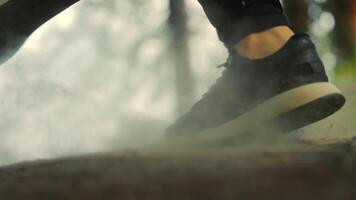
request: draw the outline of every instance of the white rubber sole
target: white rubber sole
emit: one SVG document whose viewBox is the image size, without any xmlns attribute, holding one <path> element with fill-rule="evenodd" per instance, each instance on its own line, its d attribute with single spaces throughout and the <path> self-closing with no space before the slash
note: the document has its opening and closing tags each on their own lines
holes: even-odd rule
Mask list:
<svg viewBox="0 0 356 200">
<path fill-rule="evenodd" d="M 318 83 L 308 84 L 285 92 L 269 99 L 248 112 L 239 117 L 219 126 L 189 135 L 171 137 L 166 141 L 175 145 L 187 145 L 202 144 L 217 143 L 231 138 L 235 138 L 242 134 L 266 127 L 272 124 L 282 127 L 287 131 L 297 129 L 325 118 L 337 111 L 344 105 L 345 99 L 340 90 L 330 83 L 324 82 Z"/>
</svg>

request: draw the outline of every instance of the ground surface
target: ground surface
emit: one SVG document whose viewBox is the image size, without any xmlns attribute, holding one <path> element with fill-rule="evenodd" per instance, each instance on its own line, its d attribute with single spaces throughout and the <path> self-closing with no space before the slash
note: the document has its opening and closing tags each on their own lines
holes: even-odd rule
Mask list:
<svg viewBox="0 0 356 200">
<path fill-rule="evenodd" d="M 356 199 L 356 156 L 355 142 L 352 141 L 344 144 L 322 147 L 299 145 L 294 148 L 290 145 L 288 149 L 258 146 L 263 149 L 245 152 L 232 148 L 208 148 L 172 150 L 156 149 L 137 152 L 132 152 L 83 156 L 51 161 L 43 161 L 24 163 L 0 168 L 0 200 L 30 200 L 34 199 L 53 200 L 116 200 L 150 199 L 154 200 L 185 199 L 190 200 L 270 199 L 307 200 Z"/>
<path fill-rule="evenodd" d="M 342 89 L 347 95 L 348 101 L 344 109 L 326 120 L 308 127 L 294 134 L 303 140 L 303 144 L 297 143 L 292 136 L 292 141 L 284 139 L 277 141 L 269 134 L 264 138 L 257 137 L 265 144 L 254 144 L 235 147 L 212 147 L 186 148 L 177 149 L 169 147 L 163 147 L 129 152 L 113 153 L 66 158 L 58 160 L 49 160 L 23 163 L 4 167 L 0 167 L 0 200 L 146 200 L 229 200 L 244 199 L 251 200 L 255 199 L 270 200 L 333 200 L 337 199 L 348 200 L 356 200 L 356 141 L 349 139 L 356 136 L 356 125 L 354 121 L 356 101 L 356 84 L 346 84 Z M 336 141 L 338 144 L 324 146 Z"/>
</svg>

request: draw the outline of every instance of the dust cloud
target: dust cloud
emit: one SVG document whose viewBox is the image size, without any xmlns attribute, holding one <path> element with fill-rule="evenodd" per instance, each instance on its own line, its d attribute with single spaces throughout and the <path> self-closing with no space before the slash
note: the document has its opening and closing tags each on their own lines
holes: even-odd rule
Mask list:
<svg viewBox="0 0 356 200">
<path fill-rule="evenodd" d="M 122 1 L 114 3 L 101 3 L 94 1 L 84 1 L 65 11 L 38 30 L 27 41 L 17 54 L 0 68 L 0 164 L 7 164 L 27 160 L 32 160 L 127 149 L 147 148 L 148 150 L 165 152 L 194 149 L 196 147 L 169 147 L 165 146 L 164 129 L 179 116 L 175 113 L 176 99 L 174 91 L 174 70 L 168 57 L 166 48 L 168 41 L 165 27 L 167 16 L 166 5 L 160 0 L 154 0 L 139 4 L 135 1 Z M 189 1 L 189 24 L 191 35 L 189 43 L 192 50 L 191 62 L 196 82 L 195 88 L 194 101 L 198 100 L 220 74 L 216 67 L 226 58 L 227 53 L 219 42 L 215 31 L 209 24 L 197 2 Z M 265 130 L 255 137 L 247 136 L 245 142 L 239 142 L 239 151 L 244 152 L 272 148 L 276 150 L 292 148 L 291 143 L 297 138 L 348 138 L 356 134 L 350 126 L 353 114 L 351 109 L 354 105 L 352 100 L 343 111 L 329 119 L 293 134 L 283 137 L 277 132 Z M 348 88 L 346 94 L 356 94 L 353 89 Z M 227 150 L 236 151 L 236 147 L 229 146 Z M 222 148 L 209 146 L 209 149 Z"/>
</svg>

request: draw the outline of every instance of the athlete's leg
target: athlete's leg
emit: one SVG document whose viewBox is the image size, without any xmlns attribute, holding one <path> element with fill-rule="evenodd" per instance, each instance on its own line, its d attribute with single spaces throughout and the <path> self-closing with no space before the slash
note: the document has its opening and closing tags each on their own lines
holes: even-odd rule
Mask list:
<svg viewBox="0 0 356 200">
<path fill-rule="evenodd" d="M 201 4 L 207 16 L 212 24 L 217 30 L 220 40 L 230 49 L 232 49 L 234 45 L 247 36 L 253 33 L 264 31 L 273 27 L 282 26 L 288 26 L 288 22 L 283 12 L 282 6 L 278 0 L 202 0 L 198 0 Z"/>
<path fill-rule="evenodd" d="M 10 0 L 0 6 L 0 64 L 1 64 L 11 57 L 22 44 L 30 34 L 36 30 L 40 26 L 53 17 L 62 11 L 80 0 Z"/>
<path fill-rule="evenodd" d="M 230 53 L 228 61 L 225 65 L 226 69 L 222 76 L 206 95 L 172 126 L 167 131 L 175 135 L 202 131 L 207 134 L 198 134 L 202 140 L 208 140 L 205 138 L 222 139 L 226 136 L 230 136 L 240 131 L 245 131 L 250 127 L 268 125 L 265 123 L 276 122 L 283 131 L 289 131 L 309 124 L 322 119 L 337 111 L 344 104 L 345 100 L 343 96 L 334 85 L 330 84 L 323 65 L 309 36 L 305 34 L 294 34 L 289 27 L 287 19 L 284 15 L 282 6 L 278 0 L 199 0 L 213 26 L 216 28 L 220 39 L 228 49 Z M 213 136 L 208 134 L 210 129 L 218 135 Z"/>
</svg>

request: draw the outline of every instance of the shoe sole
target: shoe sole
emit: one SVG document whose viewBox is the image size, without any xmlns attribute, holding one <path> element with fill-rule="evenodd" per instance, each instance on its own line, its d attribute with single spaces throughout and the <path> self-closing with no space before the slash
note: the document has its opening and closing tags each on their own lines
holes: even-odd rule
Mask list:
<svg viewBox="0 0 356 200">
<path fill-rule="evenodd" d="M 179 145 L 202 144 L 217 143 L 228 140 L 233 138 L 237 138 L 244 133 L 249 133 L 255 130 L 262 130 L 266 127 L 275 127 L 284 132 L 289 132 L 321 120 L 331 115 L 340 109 L 345 103 L 345 97 L 335 85 L 325 82 L 317 83 L 309 84 L 287 91 L 269 99 L 257 106 L 253 109 L 237 118 L 219 126 L 196 133 L 190 135 L 178 136 L 172 138 L 167 142 L 172 142 Z"/>
</svg>

